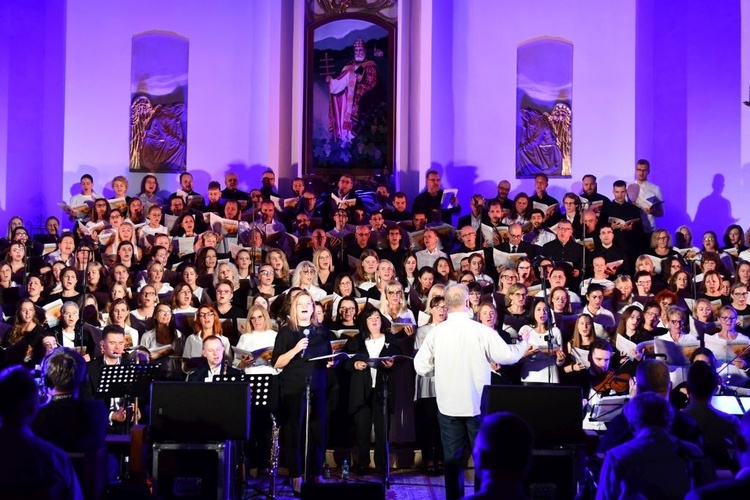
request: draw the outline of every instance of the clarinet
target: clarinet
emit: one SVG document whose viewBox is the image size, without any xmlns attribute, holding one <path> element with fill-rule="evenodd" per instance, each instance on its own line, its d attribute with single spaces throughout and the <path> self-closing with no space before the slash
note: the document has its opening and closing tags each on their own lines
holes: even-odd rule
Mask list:
<svg viewBox="0 0 750 500">
<path fill-rule="evenodd" d="M 279 454 L 280 450 L 279 443 L 279 432 L 280 428 L 275 417 L 271 412 L 272 428 L 272 436 L 270 454 L 269 486 L 269 498 L 273 499 L 276 498 L 276 482 L 279 464 Z"/>
</svg>

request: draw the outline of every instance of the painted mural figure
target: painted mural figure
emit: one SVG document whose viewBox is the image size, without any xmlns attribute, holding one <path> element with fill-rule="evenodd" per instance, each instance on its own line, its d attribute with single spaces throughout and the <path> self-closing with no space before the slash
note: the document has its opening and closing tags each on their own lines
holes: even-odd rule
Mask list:
<svg viewBox="0 0 750 500">
<path fill-rule="evenodd" d="M 562 175 L 563 156 L 557 140 L 557 136 L 547 114 L 532 108 L 522 108 L 521 113 L 523 129 L 520 143 L 517 150 L 517 173 L 523 176 L 532 176 L 538 173 L 542 173 L 552 176 Z"/>
<path fill-rule="evenodd" d="M 377 103 L 381 99 L 373 99 L 379 80 L 378 68 L 375 62 L 366 59 L 366 48 L 364 40 L 358 38 L 353 45 L 355 59 L 343 68 L 338 78 L 327 77 L 326 80 L 329 86 L 329 130 L 332 134 L 334 139 L 347 143 L 352 141 L 365 120 L 370 111 L 371 103 Z"/>
<path fill-rule="evenodd" d="M 186 163 L 186 145 L 185 136 L 182 126 L 182 122 L 185 105 L 180 103 L 153 106 L 148 98 L 144 96 L 138 96 L 131 106 L 131 133 L 130 156 L 131 170 L 141 170 L 156 171 L 164 168 L 175 171 L 184 170 Z"/>
</svg>

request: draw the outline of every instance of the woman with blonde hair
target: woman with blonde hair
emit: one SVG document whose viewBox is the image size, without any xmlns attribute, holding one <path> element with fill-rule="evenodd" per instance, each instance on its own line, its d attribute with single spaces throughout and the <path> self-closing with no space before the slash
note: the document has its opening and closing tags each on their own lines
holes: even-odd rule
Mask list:
<svg viewBox="0 0 750 500">
<path fill-rule="evenodd" d="M 267 309 L 260 305 L 255 305 L 250 308 L 247 317 L 245 331 L 241 336 L 236 347 L 245 351 L 251 352 L 264 348 L 272 348 L 275 342 L 277 333 L 273 328 L 273 324 Z M 249 356 L 235 357 L 234 366 L 245 371 L 246 373 L 259 374 L 270 374 L 275 375 L 279 372 L 271 366 L 266 364 L 254 364 L 254 360 Z"/>
<path fill-rule="evenodd" d="M 314 362 L 308 360 L 315 357 L 327 355 L 332 351 L 328 332 L 319 332 L 315 312 L 315 306 L 312 298 L 306 291 L 300 291 L 291 301 L 289 319 L 276 336 L 271 363 L 274 368 L 282 370 L 279 376 L 281 388 L 280 395 L 282 439 L 282 445 L 287 457 L 287 464 L 292 481 L 293 490 L 297 494 L 301 493 L 302 473 L 306 468 L 304 462 L 303 424 L 305 412 L 304 395 L 308 386 L 310 393 L 310 412 L 309 441 L 310 459 L 308 463 L 309 476 L 316 477 L 321 473 L 325 450 L 327 367 L 333 366 L 333 362 L 318 361 Z"/>
<path fill-rule="evenodd" d="M 359 263 L 354 274 L 354 282 L 355 286 L 365 293 L 371 288 L 376 285 L 376 273 L 379 260 L 377 254 L 374 250 L 366 249 L 361 252 Z"/>
<path fill-rule="evenodd" d="M 323 247 L 318 249 L 313 253 L 312 260 L 317 272 L 318 285 L 328 294 L 333 293 L 333 289 L 336 278 L 338 274 L 334 266 L 333 256 L 331 252 L 328 248 Z"/>
<path fill-rule="evenodd" d="M 291 282 L 291 287 L 298 287 L 308 292 L 313 297 L 314 301 L 320 300 L 327 295 L 325 291 L 318 286 L 317 273 L 316 269 L 313 263 L 309 261 L 301 261 L 296 267 L 292 275 Z"/>
<path fill-rule="evenodd" d="M 290 267 L 285 253 L 281 250 L 277 248 L 273 248 L 268 251 L 266 257 L 266 263 L 270 265 L 274 272 L 274 284 L 280 292 L 290 286 Z"/>
<path fill-rule="evenodd" d="M 373 299 L 380 300 L 385 287 L 387 283 L 395 278 L 395 268 L 392 262 L 386 259 L 383 259 L 378 262 L 375 276 L 376 286 L 369 289 L 365 295 Z"/>
<path fill-rule="evenodd" d="M 416 322 L 413 314 L 409 307 L 402 287 L 400 283 L 394 279 L 387 281 L 380 298 L 380 305 L 379 309 L 385 319 L 392 323 L 394 322 L 403 323 L 410 323 L 410 325 L 405 326 L 403 330 L 406 335 L 413 335 Z"/>
<path fill-rule="evenodd" d="M 272 440 L 271 436 L 272 422 L 269 408 L 256 406 L 253 410 L 253 418 L 251 422 L 251 437 L 248 443 L 248 461 L 250 469 L 267 469 L 269 465 L 269 458 Z M 241 335 L 236 348 L 250 352 L 266 348 L 273 348 L 277 334 L 273 327 L 271 319 L 265 307 L 259 305 L 255 305 L 250 308 L 247 316 L 245 333 Z M 255 360 L 250 356 L 235 357 L 234 366 L 248 374 L 261 375 L 278 375 L 279 371 L 270 365 L 270 360 Z"/>
</svg>

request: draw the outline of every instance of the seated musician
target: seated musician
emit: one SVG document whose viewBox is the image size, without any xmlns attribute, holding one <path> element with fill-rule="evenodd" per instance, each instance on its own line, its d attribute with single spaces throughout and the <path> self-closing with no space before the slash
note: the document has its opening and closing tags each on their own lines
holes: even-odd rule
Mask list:
<svg viewBox="0 0 750 500">
<path fill-rule="evenodd" d="M 597 338 L 591 344 L 588 355 L 588 359 L 590 364 L 589 372 L 590 380 L 590 390 L 589 394 L 592 398 L 594 395 L 605 396 L 620 394 L 627 394 L 629 391 L 629 376 L 617 374 L 610 366 L 613 357 L 614 349 L 611 343 L 604 339 Z"/>
<path fill-rule="evenodd" d="M 218 336 L 212 335 L 207 337 L 203 341 L 202 356 L 206 359 L 206 363 L 189 374 L 187 380 L 190 382 L 196 382 L 211 381 L 215 375 L 241 375 L 242 372 L 225 362 L 225 349 L 222 341 Z"/>
<path fill-rule="evenodd" d="M 671 385 L 668 366 L 662 360 L 648 359 L 639 363 L 636 372 L 635 382 L 631 384 L 633 388 L 632 395 L 643 392 L 653 392 L 667 399 L 670 393 Z M 620 414 L 607 423 L 606 433 L 600 439 L 597 451 L 603 453 L 631 439 L 633 435 L 624 414 Z M 669 430 L 670 434 L 680 439 L 700 445 L 702 444 L 701 433 L 695 420 L 683 412 L 678 411 L 674 414 L 674 419 Z"/>
<path fill-rule="evenodd" d="M 123 356 L 125 347 L 125 335 L 124 330 L 121 326 L 115 325 L 108 325 L 103 330 L 101 343 L 100 344 L 102 355 L 92 360 L 87 367 L 89 383 L 88 387 L 84 386 L 83 391 L 87 396 L 96 396 L 99 387 L 103 368 L 109 366 L 126 364 L 128 360 L 127 355 Z M 111 424 L 124 423 L 127 417 L 126 408 L 122 406 L 120 398 L 111 398 L 108 403 L 110 409 L 109 416 L 109 420 Z"/>
</svg>

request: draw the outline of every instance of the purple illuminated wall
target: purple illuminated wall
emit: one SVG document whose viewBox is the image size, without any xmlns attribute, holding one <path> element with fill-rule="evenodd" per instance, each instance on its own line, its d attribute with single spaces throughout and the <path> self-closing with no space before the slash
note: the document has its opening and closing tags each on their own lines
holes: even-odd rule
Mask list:
<svg viewBox="0 0 750 500">
<path fill-rule="evenodd" d="M 27 225 L 38 225 L 42 216 L 58 212 L 55 202 L 59 200 L 56 188 L 60 185 L 63 148 L 65 31 L 65 3 L 40 0 L 4 2 L 0 6 L 0 137 L 0 216 L 1 234 L 5 236 L 5 222 L 13 215 L 20 215 Z"/>
<path fill-rule="evenodd" d="M 612 182 L 623 176 L 630 181 L 633 173 L 635 130 L 635 6 L 631 2 L 607 3 L 593 1 L 563 2 L 548 0 L 529 2 L 500 2 L 489 0 L 433 2 L 433 117 L 432 124 L 433 164 L 443 171 L 444 184 L 459 188 L 461 204 L 466 208 L 473 192 L 495 196 L 497 182 L 504 178 L 511 180 L 513 195 L 520 191 L 533 192 L 533 180 L 515 180 L 514 170 L 515 160 L 516 55 L 518 45 L 540 37 L 554 37 L 573 43 L 573 93 L 575 99 L 573 143 L 574 159 L 572 178 L 553 180 L 549 192 L 560 199 L 566 191 L 580 189 L 580 179 L 585 172 L 597 175 L 602 192 L 610 193 Z"/>
<path fill-rule="evenodd" d="M 662 225 L 671 229 L 685 223 L 694 228 L 694 241 L 706 230 L 711 229 L 721 234 L 727 225 L 739 218 L 739 225 L 747 226 L 750 201 L 744 192 L 747 174 L 741 166 L 740 152 L 741 140 L 740 113 L 750 111 L 741 104 L 740 72 L 741 66 L 741 15 L 739 2 L 721 2 L 709 5 L 698 1 L 655 1 L 640 0 L 638 4 L 637 45 L 636 156 L 650 159 L 652 163 L 652 179 L 661 186 L 667 201 Z"/>
</svg>

